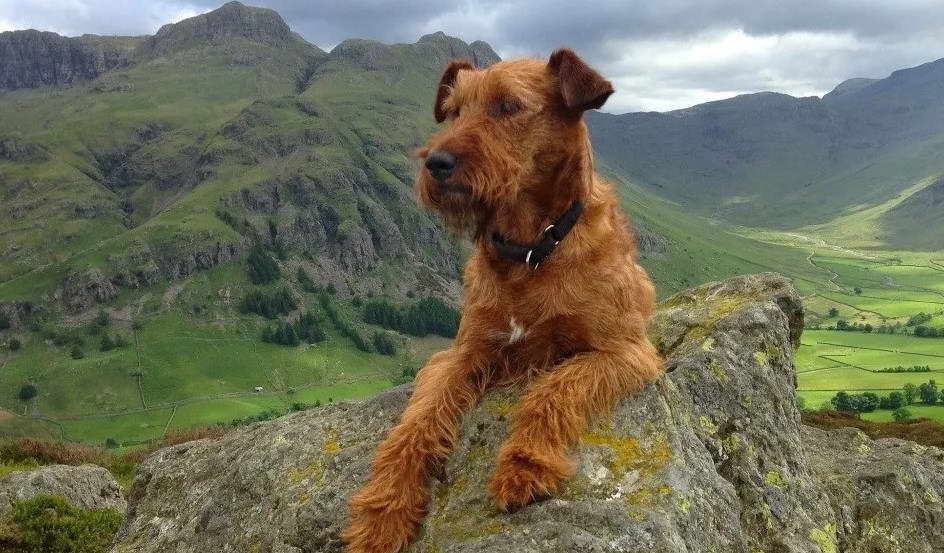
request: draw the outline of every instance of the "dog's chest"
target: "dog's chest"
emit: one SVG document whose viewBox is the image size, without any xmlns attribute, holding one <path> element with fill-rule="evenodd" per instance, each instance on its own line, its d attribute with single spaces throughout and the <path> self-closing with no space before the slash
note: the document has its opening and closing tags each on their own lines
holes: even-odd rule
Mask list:
<svg viewBox="0 0 944 553">
<path fill-rule="evenodd" d="M 509 321 L 509 325 L 507 341 L 508 344 L 513 344 L 523 339 L 527 334 L 527 329 L 512 316 Z"/>
<path fill-rule="evenodd" d="M 538 368 L 553 365 L 579 351 L 586 349 L 586 343 L 581 334 L 574 324 L 562 318 L 525 322 L 522 318 L 511 316 L 498 328 L 493 333 L 495 344 L 506 358 L 513 366 Z"/>
</svg>

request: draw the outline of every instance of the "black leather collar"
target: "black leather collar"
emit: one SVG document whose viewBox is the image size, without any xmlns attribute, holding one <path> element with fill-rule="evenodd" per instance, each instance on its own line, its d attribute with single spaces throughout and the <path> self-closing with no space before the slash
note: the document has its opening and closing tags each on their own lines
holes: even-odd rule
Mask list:
<svg viewBox="0 0 944 553">
<path fill-rule="evenodd" d="M 583 203 L 576 200 L 554 223 L 545 228 L 539 241 L 531 245 L 522 245 L 507 241 L 503 236 L 497 233 L 492 235 L 491 240 L 500 256 L 510 260 L 527 264 L 531 269 L 537 269 L 541 262 L 551 254 L 559 243 L 566 237 L 576 224 L 584 208 Z"/>
</svg>

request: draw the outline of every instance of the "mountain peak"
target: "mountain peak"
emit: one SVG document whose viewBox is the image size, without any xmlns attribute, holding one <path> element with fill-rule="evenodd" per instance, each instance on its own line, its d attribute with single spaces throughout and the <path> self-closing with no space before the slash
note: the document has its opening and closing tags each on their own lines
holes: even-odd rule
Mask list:
<svg viewBox="0 0 944 553">
<path fill-rule="evenodd" d="M 449 59 L 460 58 L 466 58 L 478 67 L 485 67 L 502 60 L 489 44 L 483 41 L 479 40 L 469 44 L 459 38 L 447 35 L 442 30 L 419 37 L 417 44 L 421 45 L 425 44 L 434 45 L 444 52 Z"/>
<path fill-rule="evenodd" d="M 849 78 L 838 85 L 831 91 L 822 97 L 824 100 L 833 99 L 837 97 L 857 92 L 879 81 L 879 79 L 863 78 Z"/>
<path fill-rule="evenodd" d="M 210 42 L 229 37 L 240 37 L 265 44 L 274 45 L 297 40 L 288 25 L 276 11 L 266 8 L 248 6 L 237 1 L 231 1 L 212 11 L 163 26 L 149 41 L 147 49 L 152 53 L 161 54 L 177 50 L 195 42 Z"/>
</svg>

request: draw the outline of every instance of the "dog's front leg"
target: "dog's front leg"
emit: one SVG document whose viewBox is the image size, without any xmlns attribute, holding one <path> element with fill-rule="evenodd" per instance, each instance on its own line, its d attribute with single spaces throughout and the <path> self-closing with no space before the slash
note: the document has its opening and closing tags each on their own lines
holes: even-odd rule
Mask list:
<svg viewBox="0 0 944 553">
<path fill-rule="evenodd" d="M 646 340 L 628 345 L 619 352 L 587 352 L 576 355 L 534 381 L 516 409 L 510 434 L 499 451 L 498 460 L 489 488 L 498 506 L 503 510 L 512 511 L 555 492 L 562 480 L 573 472 L 574 466 L 567 454 L 567 448 L 579 439 L 593 414 L 609 411 L 620 397 L 638 391 L 662 372 L 662 363 L 655 348 Z"/>
<path fill-rule="evenodd" d="M 417 376 L 414 392 L 397 426 L 392 430 L 376 452 L 369 481 L 349 501 L 349 523 L 343 536 L 349 553 L 392 553 L 403 549 L 413 537 L 425 512 L 429 494 L 427 481 L 431 472 L 446 459 L 456 440 L 462 413 L 478 403 L 486 384 L 487 372 L 472 352 L 459 346 L 433 356 Z"/>
</svg>

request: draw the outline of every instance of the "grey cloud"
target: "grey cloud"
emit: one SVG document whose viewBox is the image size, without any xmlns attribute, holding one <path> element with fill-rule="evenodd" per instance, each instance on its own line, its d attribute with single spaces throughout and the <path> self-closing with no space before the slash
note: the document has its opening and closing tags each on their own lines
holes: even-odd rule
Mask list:
<svg viewBox="0 0 944 553">
<path fill-rule="evenodd" d="M 568 0 L 529 0 L 514 2 L 494 0 L 321 0 L 247 0 L 277 10 L 296 31 L 315 44 L 329 48 L 346 38 L 370 38 L 388 42 L 411 42 L 424 33 L 440 30 L 467 40 L 486 39 L 502 56 L 545 55 L 558 46 L 571 46 L 615 81 L 623 84 L 607 108 L 614 111 L 629 109 L 668 109 L 729 94 L 771 89 L 792 94 L 823 93 L 850 76 L 884 77 L 893 70 L 944 57 L 944 12 L 940 0 L 600 0 L 591 3 Z M 156 2 L 129 2 L 121 0 L 0 0 L 0 25 L 49 29 L 73 35 L 88 32 L 104 34 L 140 34 L 154 32 L 160 24 L 219 6 L 220 0 L 163 0 Z M 732 52 L 725 40 L 740 30 L 747 38 L 744 53 Z"/>
</svg>

